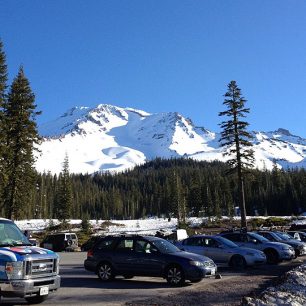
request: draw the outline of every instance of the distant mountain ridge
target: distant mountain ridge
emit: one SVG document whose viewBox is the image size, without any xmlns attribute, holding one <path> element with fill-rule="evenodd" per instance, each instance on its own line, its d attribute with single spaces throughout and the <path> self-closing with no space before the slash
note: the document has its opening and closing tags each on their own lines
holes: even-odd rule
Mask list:
<svg viewBox="0 0 306 306">
<path fill-rule="evenodd" d="M 41 152 L 37 157 L 36 167 L 39 172 L 59 173 L 62 169 L 62 165 L 65 155 L 69 157 L 70 173 L 93 173 L 97 171 L 121 171 L 132 168 L 156 157 L 168 158 L 175 157 L 188 157 L 197 160 L 205 160 L 209 161 L 216 160 L 225 161 L 223 154 L 224 149 L 219 146 L 219 134 L 208 130 L 203 127 L 195 127 L 191 120 L 176 112 L 150 114 L 144 111 L 131 108 L 124 108 L 106 104 L 101 104 L 94 108 L 84 107 L 74 107 L 55 120 L 46 123 L 39 126 L 39 133 L 44 138 L 39 148 Z M 274 162 L 280 167 L 306 167 L 306 139 L 293 135 L 287 130 L 280 127 L 277 131 L 269 132 L 253 132 L 256 167 L 263 169 L 272 169 Z"/>
</svg>

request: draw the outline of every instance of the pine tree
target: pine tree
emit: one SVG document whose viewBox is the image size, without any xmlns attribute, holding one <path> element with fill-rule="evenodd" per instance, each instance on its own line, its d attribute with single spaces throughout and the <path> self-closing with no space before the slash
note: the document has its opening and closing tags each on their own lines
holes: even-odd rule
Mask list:
<svg viewBox="0 0 306 306">
<path fill-rule="evenodd" d="M 4 127 L 4 114 L 3 109 L 5 102 L 6 97 L 7 79 L 7 71 L 6 58 L 5 54 L 3 50 L 3 45 L 1 39 L 0 42 L 0 195 L 5 182 L 5 175 L 3 161 L 4 163 L 4 153 L 6 148 L 5 144 Z"/>
<path fill-rule="evenodd" d="M 70 219 L 71 213 L 73 196 L 71 179 L 69 171 L 69 161 L 67 153 L 64 159 L 62 171 L 59 176 L 59 187 L 57 201 L 55 207 L 55 213 L 57 218 L 62 221 L 65 222 Z"/>
<path fill-rule="evenodd" d="M 245 108 L 246 99 L 241 96 L 241 91 L 238 87 L 235 81 L 231 81 L 228 85 L 228 90 L 225 94 L 225 99 L 223 103 L 227 108 L 226 111 L 220 112 L 218 116 L 226 116 L 230 118 L 227 121 L 223 121 L 220 125 L 222 130 L 220 141 L 222 146 L 228 148 L 224 156 L 229 156 L 227 163 L 231 167 L 232 171 L 237 173 L 238 181 L 238 192 L 239 204 L 241 212 L 241 227 L 247 228 L 245 203 L 244 186 L 244 173 L 247 168 L 253 167 L 254 161 L 254 151 L 252 150 L 251 135 L 247 130 L 249 123 L 243 120 L 249 112 L 249 108 Z"/>
<path fill-rule="evenodd" d="M 34 103 L 35 97 L 32 91 L 28 80 L 25 75 L 22 67 L 21 67 L 10 88 L 7 99 L 3 106 L 3 123 L 4 141 L 6 148 L 4 155 L 3 170 L 6 176 L 6 181 L 3 192 L 2 198 L 6 217 L 12 219 L 16 219 L 20 218 L 29 205 L 31 194 L 35 185 L 36 172 L 34 168 L 34 151 L 37 150 L 35 146 L 39 143 L 39 137 L 35 120 L 36 116 L 41 113 L 35 111 L 36 106 Z"/>
</svg>

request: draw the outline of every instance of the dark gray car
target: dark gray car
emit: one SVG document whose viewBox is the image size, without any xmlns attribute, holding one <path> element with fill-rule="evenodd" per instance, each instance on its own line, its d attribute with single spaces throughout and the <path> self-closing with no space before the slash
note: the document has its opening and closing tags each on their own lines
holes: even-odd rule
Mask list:
<svg viewBox="0 0 306 306">
<path fill-rule="evenodd" d="M 195 254 L 182 251 L 175 246 L 170 242 L 161 238 L 146 236 L 109 236 L 101 238 L 87 254 L 87 258 L 84 262 L 85 269 L 89 271 L 95 272 L 102 281 L 108 281 L 112 279 L 117 275 L 122 275 L 126 278 L 131 278 L 134 276 L 151 276 L 162 277 L 166 279 L 170 285 L 177 286 L 183 285 L 186 279 L 195 282 L 201 281 L 205 277 L 215 275 L 217 268 L 214 262 L 209 258 Z"/>
</svg>

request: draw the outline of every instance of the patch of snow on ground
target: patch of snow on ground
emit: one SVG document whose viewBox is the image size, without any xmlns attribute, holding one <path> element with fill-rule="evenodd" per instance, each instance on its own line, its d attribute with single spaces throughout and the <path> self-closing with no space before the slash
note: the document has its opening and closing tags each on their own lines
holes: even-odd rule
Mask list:
<svg viewBox="0 0 306 306">
<path fill-rule="evenodd" d="M 246 305 L 251 306 L 261 306 L 284 305 L 299 306 L 306 305 L 306 265 L 301 265 L 285 274 L 283 282 L 275 287 L 271 287 L 266 290 L 261 294 L 259 298 L 246 298 Z"/>
</svg>

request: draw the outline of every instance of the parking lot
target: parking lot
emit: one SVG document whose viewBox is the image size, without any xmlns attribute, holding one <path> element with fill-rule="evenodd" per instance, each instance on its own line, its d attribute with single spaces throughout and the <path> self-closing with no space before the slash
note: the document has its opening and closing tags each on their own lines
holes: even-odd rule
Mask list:
<svg viewBox="0 0 306 306">
<path fill-rule="evenodd" d="M 300 258 L 290 262 L 285 262 L 279 265 L 265 265 L 254 269 L 250 268 L 244 271 L 238 272 L 234 272 L 229 269 L 222 269 L 218 271 L 222 274 L 222 279 L 204 279 L 200 283 L 190 284 L 180 288 L 174 288 L 169 286 L 166 281 L 160 278 L 138 277 L 129 280 L 117 278 L 113 281 L 106 283 L 101 282 L 95 274 L 85 271 L 83 267 L 83 262 L 86 257 L 86 252 L 60 252 L 61 264 L 60 273 L 62 278 L 61 287 L 57 293 L 51 295 L 42 305 L 102 305 L 149 305 L 158 305 L 158 303 L 165 305 L 192 305 L 226 305 L 237 305 L 244 294 L 248 294 L 250 290 L 259 290 L 270 281 L 303 262 Z M 15 298 L 13 299 L 3 298 L 2 303 L 9 305 L 29 305 L 23 299 Z M 197 299 L 197 295 L 201 296 L 201 300 Z"/>
</svg>

